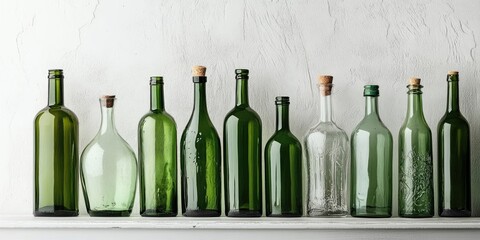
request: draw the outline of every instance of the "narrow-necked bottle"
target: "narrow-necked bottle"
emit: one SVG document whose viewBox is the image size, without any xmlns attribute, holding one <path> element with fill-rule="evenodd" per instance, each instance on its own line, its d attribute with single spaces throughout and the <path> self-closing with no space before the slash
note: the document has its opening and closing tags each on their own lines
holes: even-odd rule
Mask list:
<svg viewBox="0 0 480 240">
<path fill-rule="evenodd" d="M 392 176 L 393 140 L 390 132 L 380 119 L 378 108 L 379 85 L 367 85 L 364 87 L 365 107 L 365 116 L 352 133 L 351 140 L 351 196 L 350 194 L 351 215 L 355 217 L 391 217 L 392 205 Z"/>
<path fill-rule="evenodd" d="M 151 77 L 150 82 L 150 112 L 143 116 L 139 123 L 138 130 L 138 147 L 140 190 L 140 212 L 141 216 L 177 216 L 177 138 L 176 125 L 174 119 L 165 110 L 163 87 L 163 77 Z"/>
<path fill-rule="evenodd" d="M 331 95 L 333 86 L 333 76 L 319 76 L 318 83 L 320 91 L 320 120 L 314 127 L 309 130 L 305 137 L 304 144 L 306 148 L 307 174 L 307 180 L 308 184 L 307 193 L 307 215 L 312 217 L 321 216 L 344 216 L 348 213 L 347 202 L 347 182 L 349 159 L 349 154 L 348 137 L 344 131 L 338 127 L 332 119 L 332 99 Z"/>
<path fill-rule="evenodd" d="M 411 78 L 408 87 L 408 106 L 406 118 L 399 132 L 399 192 L 398 196 L 399 208 L 399 216 L 404 217 L 431 217 L 434 215 L 433 170 L 432 145 L 432 138 L 431 131 L 424 117 L 422 106 L 422 92 L 419 78 Z"/>
<path fill-rule="evenodd" d="M 289 125 L 289 97 L 281 96 L 283 97 L 276 97 L 276 131 L 268 141 L 265 148 L 265 179 L 266 185 L 265 189 L 266 203 L 266 215 L 272 217 L 298 217 L 302 216 L 303 209 L 302 190 L 302 148 L 298 139 L 291 133 Z"/>
<path fill-rule="evenodd" d="M 137 164 L 135 155 L 132 149 L 129 145 L 119 134 L 114 124 L 114 108 L 116 104 L 116 100 L 115 96 L 110 95 L 101 97 L 100 101 L 102 117 L 100 129 L 95 137 L 86 147 L 82 153 L 81 160 L 81 179 L 87 211 L 90 216 L 130 216 L 134 202 L 137 176 Z"/>
<path fill-rule="evenodd" d="M 246 69 L 236 69 L 236 106 L 226 115 L 224 123 L 224 150 L 225 202 L 225 214 L 230 217 L 258 217 L 262 215 L 262 188 L 261 165 L 261 120 L 257 113 L 250 107 L 248 99 L 248 75 L 249 71 Z"/>
<path fill-rule="evenodd" d="M 34 121 L 34 156 L 35 160 L 34 173 L 35 182 L 34 205 L 34 216 L 78 216 L 78 137 L 79 131 L 78 120 L 75 114 L 64 106 L 63 89 L 63 80 L 64 78 L 62 69 L 48 70 L 48 83 L 49 87 L 48 94 L 48 105 L 37 114 Z"/>
<path fill-rule="evenodd" d="M 461 113 L 459 107 L 459 79 L 457 71 L 450 71 L 447 76 L 448 88 L 448 94 L 447 109 L 445 114 L 438 125 L 438 182 L 439 190 L 438 194 L 439 204 L 439 216 L 446 217 L 468 217 L 471 215 L 470 164 L 470 135 L 468 122 Z"/>
<path fill-rule="evenodd" d="M 190 119 L 181 137 L 181 168 L 182 190 L 182 212 L 184 216 L 191 217 L 211 217 L 220 216 L 221 212 L 221 148 L 218 134 L 208 115 L 206 99 L 206 84 L 207 78 L 205 75 L 206 68 L 202 66 L 195 66 L 193 70 L 194 94 L 194 108 Z"/>
</svg>

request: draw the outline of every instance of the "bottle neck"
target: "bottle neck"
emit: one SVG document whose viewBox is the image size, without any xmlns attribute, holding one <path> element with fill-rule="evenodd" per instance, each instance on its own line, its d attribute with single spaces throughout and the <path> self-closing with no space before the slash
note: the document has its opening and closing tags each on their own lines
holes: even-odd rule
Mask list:
<svg viewBox="0 0 480 240">
<path fill-rule="evenodd" d="M 246 79 L 239 79 L 237 80 L 236 81 L 236 106 L 249 106 L 248 97 L 248 80 Z"/>
<path fill-rule="evenodd" d="M 422 95 L 422 91 L 419 89 L 413 89 L 408 91 L 408 103 L 407 116 L 408 118 L 417 117 L 422 117 L 423 119 L 423 112 Z"/>
<path fill-rule="evenodd" d="M 49 86 L 48 95 L 49 97 L 48 102 L 48 106 L 61 106 L 64 104 L 63 99 L 63 78 L 52 78 L 50 79 L 49 80 Z"/>
<path fill-rule="evenodd" d="M 458 81 L 449 81 L 448 84 L 448 97 L 447 108 L 447 112 L 458 112 L 459 110 L 459 86 Z"/>
<path fill-rule="evenodd" d="M 289 105 L 287 104 L 280 104 L 276 106 L 276 124 L 277 128 L 276 129 L 277 131 L 284 130 L 288 131 L 290 130 L 289 125 Z"/>
<path fill-rule="evenodd" d="M 165 110 L 164 101 L 163 88 L 163 84 L 151 84 L 150 89 L 150 110 L 153 112 L 159 111 L 160 112 Z"/>
<path fill-rule="evenodd" d="M 331 95 L 326 95 L 328 96 L 321 95 L 320 100 L 320 121 L 323 122 L 331 122 L 332 120 L 332 112 L 331 99 Z"/>
<path fill-rule="evenodd" d="M 378 96 L 365 96 L 366 101 L 365 108 L 365 116 L 374 116 L 378 118 Z"/>
<path fill-rule="evenodd" d="M 101 113 L 102 115 L 101 120 L 101 125 L 99 133 L 104 134 L 108 132 L 115 132 L 116 130 L 114 122 L 114 105 L 110 107 L 106 107 L 105 100 L 100 99 L 101 105 Z"/>
<path fill-rule="evenodd" d="M 203 112 L 207 112 L 206 95 L 206 84 L 205 82 L 202 82 L 198 83 L 194 83 L 194 112 L 198 112 L 196 113 Z"/>
</svg>

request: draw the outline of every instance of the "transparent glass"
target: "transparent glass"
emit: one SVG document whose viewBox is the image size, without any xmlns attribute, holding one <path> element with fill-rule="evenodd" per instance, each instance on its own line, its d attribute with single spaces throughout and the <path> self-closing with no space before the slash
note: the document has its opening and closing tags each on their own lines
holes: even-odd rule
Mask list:
<svg viewBox="0 0 480 240">
<path fill-rule="evenodd" d="M 351 215 L 355 217 L 390 217 L 392 214 L 392 176 L 393 140 L 390 132 L 381 120 L 378 114 L 378 95 L 374 96 L 365 96 L 365 116 L 352 133 L 351 142 L 351 192 L 350 197 Z"/>
<path fill-rule="evenodd" d="M 408 98 L 408 105 L 407 116 L 400 130 L 399 135 L 399 192 L 398 196 L 399 208 L 399 216 L 416 218 L 419 217 L 432 217 L 434 214 L 433 178 L 432 134 L 423 115 L 422 100 L 420 86 L 409 85 Z"/>
<path fill-rule="evenodd" d="M 59 70 L 49 70 L 49 97 L 48 106 L 41 110 L 36 116 L 34 122 L 34 216 L 78 216 L 78 139 L 79 131 L 78 120 L 75 114 L 63 105 L 63 71 Z"/>
<path fill-rule="evenodd" d="M 272 137 L 268 140 L 265 149 L 265 181 L 266 211 L 266 216 L 271 217 L 301 217 L 303 212 L 302 175 L 302 148 L 300 142 L 291 132 L 289 126 L 289 101 L 288 97 L 277 97 L 276 106 L 277 104 L 276 130 Z"/>
<path fill-rule="evenodd" d="M 140 212 L 141 216 L 176 216 L 178 211 L 177 206 L 177 138 L 176 125 L 174 119 L 165 110 L 163 92 L 163 79 L 152 77 L 150 89 L 150 112 L 143 116 L 139 123 L 138 130 L 138 146 L 140 189 Z"/>
<path fill-rule="evenodd" d="M 347 201 L 347 182 L 349 159 L 349 150 L 348 137 L 346 133 L 336 125 L 332 119 L 331 94 L 325 95 L 321 85 L 320 110 L 320 120 L 318 124 L 309 130 L 305 137 L 304 144 L 306 148 L 307 178 L 308 179 L 307 198 L 307 215 L 312 217 L 317 216 L 344 216 L 348 214 Z"/>
<path fill-rule="evenodd" d="M 448 83 L 448 94 L 447 109 L 445 114 L 440 121 L 438 127 L 438 183 L 439 189 L 438 193 L 439 205 L 438 207 L 439 215 L 443 217 L 467 217 L 471 216 L 471 194 L 470 171 L 470 132 L 469 123 L 461 113 L 459 106 L 459 84 L 458 73 L 448 75 L 447 79 Z"/>
<path fill-rule="evenodd" d="M 100 130 L 92 141 L 87 145 L 82 154 L 81 159 L 81 178 L 85 201 L 87 210 L 90 216 L 130 216 L 134 201 L 136 187 L 137 173 L 137 164 L 135 155 L 132 149 L 124 139 L 118 133 L 114 125 L 114 115 L 115 98 L 109 96 L 100 98 L 102 117 Z"/>
<path fill-rule="evenodd" d="M 262 214 L 262 190 L 261 157 L 261 145 L 262 127 L 260 118 L 256 112 L 249 106 L 248 99 L 248 70 L 244 69 L 236 69 L 236 106 L 226 115 L 224 123 L 224 150 L 225 202 L 225 214 L 230 217 L 260 217 Z"/>
</svg>

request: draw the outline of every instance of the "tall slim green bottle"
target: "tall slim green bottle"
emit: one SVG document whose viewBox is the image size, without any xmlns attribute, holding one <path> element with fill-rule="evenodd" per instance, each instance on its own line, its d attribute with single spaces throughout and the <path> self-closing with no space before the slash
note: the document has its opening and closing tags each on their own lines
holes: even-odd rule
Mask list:
<svg viewBox="0 0 480 240">
<path fill-rule="evenodd" d="M 165 110 L 163 90 L 163 77 L 151 77 L 150 84 L 150 112 L 143 116 L 139 123 L 138 130 L 138 151 L 140 170 L 140 212 L 141 216 L 159 216 L 177 216 L 177 138 L 176 125 L 174 119 Z"/>
<path fill-rule="evenodd" d="M 365 116 L 352 133 L 351 142 L 352 163 L 351 176 L 351 193 L 350 197 L 351 213 L 352 217 L 390 217 L 392 214 L 392 178 L 393 140 L 390 132 L 380 119 L 378 108 L 379 85 L 366 85 L 364 89 L 365 105 Z"/>
<path fill-rule="evenodd" d="M 399 192 L 398 196 L 399 210 L 399 216 L 415 218 L 420 217 L 432 217 L 434 213 L 433 166 L 432 147 L 432 135 L 423 114 L 422 103 L 422 92 L 419 78 L 411 78 L 408 87 L 408 108 L 406 118 L 399 132 Z"/>
<path fill-rule="evenodd" d="M 448 96 L 447 109 L 445 114 L 438 125 L 438 182 L 439 190 L 438 194 L 439 204 L 438 208 L 440 217 L 469 217 L 471 213 L 470 155 L 470 135 L 468 122 L 461 113 L 459 107 L 459 79 L 457 71 L 450 71 L 447 76 L 448 88 Z"/>
<path fill-rule="evenodd" d="M 193 68 L 193 81 L 195 86 L 194 107 L 192 115 L 181 137 L 181 168 L 182 190 L 182 212 L 184 216 L 191 217 L 211 217 L 220 216 L 221 212 L 221 148 L 218 134 L 208 115 L 207 108 L 205 91 L 207 78 L 205 75 L 206 68 L 202 66 L 197 66 Z"/>
<path fill-rule="evenodd" d="M 224 148 L 225 204 L 225 212 L 228 217 L 258 217 L 262 215 L 262 188 L 261 165 L 261 121 L 259 116 L 254 110 L 250 108 L 248 100 L 248 75 L 249 71 L 246 69 L 236 69 L 236 106 L 226 115 L 224 123 Z"/>
<path fill-rule="evenodd" d="M 303 209 L 302 190 L 302 148 L 300 142 L 291 132 L 289 126 L 289 97 L 277 97 L 275 103 L 277 107 L 276 111 L 277 115 L 276 120 L 276 131 L 268 141 L 265 148 L 265 179 L 266 185 L 265 189 L 266 201 L 266 215 L 273 217 L 298 217 L 302 216 Z"/>
<path fill-rule="evenodd" d="M 34 216 L 78 216 L 78 120 L 75 114 L 64 106 L 63 91 L 63 81 L 64 77 L 61 69 L 48 70 L 49 92 L 48 105 L 37 114 L 34 121 L 34 174 L 35 182 L 34 205 Z"/>
</svg>

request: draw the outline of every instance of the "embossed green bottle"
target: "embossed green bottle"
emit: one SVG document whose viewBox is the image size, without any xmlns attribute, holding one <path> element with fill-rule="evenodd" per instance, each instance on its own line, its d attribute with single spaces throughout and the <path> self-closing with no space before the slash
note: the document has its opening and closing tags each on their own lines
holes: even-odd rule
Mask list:
<svg viewBox="0 0 480 240">
<path fill-rule="evenodd" d="M 432 135 L 430 130 L 424 117 L 422 106 L 422 95 L 420 79 L 416 78 L 411 78 L 408 87 L 408 108 L 406 118 L 399 132 L 399 190 L 398 199 L 399 217 L 431 217 L 434 215 L 433 168 L 432 143 Z"/>
<path fill-rule="evenodd" d="M 79 137 L 78 120 L 75 114 L 64 106 L 63 95 L 63 71 L 60 69 L 48 70 L 49 92 L 48 105 L 37 114 L 34 121 L 34 177 L 35 181 L 34 204 L 34 216 L 78 216 L 78 139 Z"/>
</svg>

